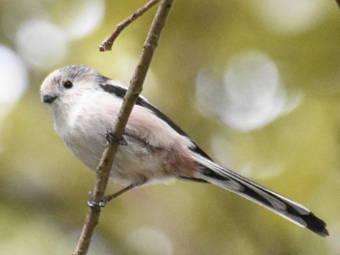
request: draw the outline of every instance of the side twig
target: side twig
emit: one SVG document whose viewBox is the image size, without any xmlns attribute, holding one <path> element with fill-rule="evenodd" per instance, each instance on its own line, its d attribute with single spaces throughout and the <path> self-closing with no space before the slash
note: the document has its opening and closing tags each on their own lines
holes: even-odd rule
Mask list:
<svg viewBox="0 0 340 255">
<path fill-rule="evenodd" d="M 129 117 L 132 111 L 134 105 L 142 89 L 143 84 L 161 33 L 171 8 L 174 0 L 163 0 L 160 5 L 157 12 L 147 37 L 141 54 L 139 63 L 131 80 L 129 89 L 128 90 L 118 116 L 117 121 L 112 131 L 113 136 L 117 138 L 121 138 L 123 134 Z M 101 160 L 97 169 L 97 177 L 93 194 L 92 200 L 98 203 L 103 199 L 107 185 L 113 161 L 119 144 L 113 143 L 114 144 L 109 143 L 104 150 Z M 98 205 L 97 207 L 90 207 L 77 246 L 74 252 L 74 255 L 83 255 L 87 254 L 94 232 L 99 220 L 101 209 Z"/>
<path fill-rule="evenodd" d="M 119 35 L 128 25 L 141 16 L 147 11 L 160 1 L 161 0 L 152 0 L 146 4 L 139 9 L 127 18 L 120 23 L 118 25 L 112 34 L 105 39 L 99 46 L 99 50 L 102 51 L 107 51 L 111 50 L 113 43 L 115 40 Z"/>
</svg>

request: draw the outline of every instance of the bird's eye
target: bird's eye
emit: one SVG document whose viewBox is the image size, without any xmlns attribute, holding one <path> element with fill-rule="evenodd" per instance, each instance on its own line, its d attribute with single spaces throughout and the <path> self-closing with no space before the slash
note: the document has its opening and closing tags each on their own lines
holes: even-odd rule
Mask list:
<svg viewBox="0 0 340 255">
<path fill-rule="evenodd" d="M 67 89 L 72 88 L 73 84 L 71 81 L 67 80 L 63 81 L 63 86 Z"/>
</svg>

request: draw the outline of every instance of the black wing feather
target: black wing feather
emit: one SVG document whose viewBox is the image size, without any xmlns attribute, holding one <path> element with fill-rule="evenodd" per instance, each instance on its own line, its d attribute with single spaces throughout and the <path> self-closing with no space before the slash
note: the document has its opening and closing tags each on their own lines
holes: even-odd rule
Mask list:
<svg viewBox="0 0 340 255">
<path fill-rule="evenodd" d="M 171 127 L 178 133 L 181 135 L 185 136 L 192 140 L 194 147 L 190 148 L 193 151 L 210 160 L 212 160 L 191 138 L 173 121 L 167 116 L 151 104 L 141 97 L 138 97 L 137 102 L 136 100 L 136 105 L 138 105 L 146 108 L 153 112 L 154 114 L 165 122 Z M 126 95 L 127 89 L 120 86 L 118 86 L 110 84 L 101 84 L 100 87 L 105 91 L 118 97 L 122 98 Z"/>
</svg>

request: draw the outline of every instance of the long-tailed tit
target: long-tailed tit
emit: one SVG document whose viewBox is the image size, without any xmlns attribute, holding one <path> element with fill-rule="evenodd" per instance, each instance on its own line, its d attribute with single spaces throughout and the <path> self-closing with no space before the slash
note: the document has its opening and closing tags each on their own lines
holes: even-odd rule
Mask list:
<svg viewBox="0 0 340 255">
<path fill-rule="evenodd" d="M 283 217 L 322 236 L 329 236 L 325 222 L 318 218 L 305 207 L 274 192 L 232 171 L 217 164 L 179 127 L 168 117 L 152 105 L 143 97 L 139 97 L 129 119 L 123 137 L 126 146 L 119 146 L 111 171 L 111 179 L 116 182 L 131 187 L 144 185 L 156 181 L 165 181 L 169 179 L 177 178 L 210 183 L 231 191 L 265 207 Z M 68 66 L 55 71 L 44 80 L 40 90 L 43 103 L 47 104 L 52 114 L 56 131 L 73 154 L 91 170 L 95 171 L 107 142 L 107 131 L 112 129 L 116 121 L 118 113 L 127 90 L 121 83 L 105 77 L 88 67 L 84 66 Z"/>
</svg>

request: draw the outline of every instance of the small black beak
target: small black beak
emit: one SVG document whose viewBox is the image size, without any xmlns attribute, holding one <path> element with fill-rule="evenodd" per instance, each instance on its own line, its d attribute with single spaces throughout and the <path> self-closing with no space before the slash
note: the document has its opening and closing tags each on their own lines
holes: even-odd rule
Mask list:
<svg viewBox="0 0 340 255">
<path fill-rule="evenodd" d="M 49 103 L 52 103 L 56 98 L 57 100 L 57 96 L 53 95 L 46 95 L 42 97 L 42 101 L 45 103 L 51 104 Z"/>
</svg>

